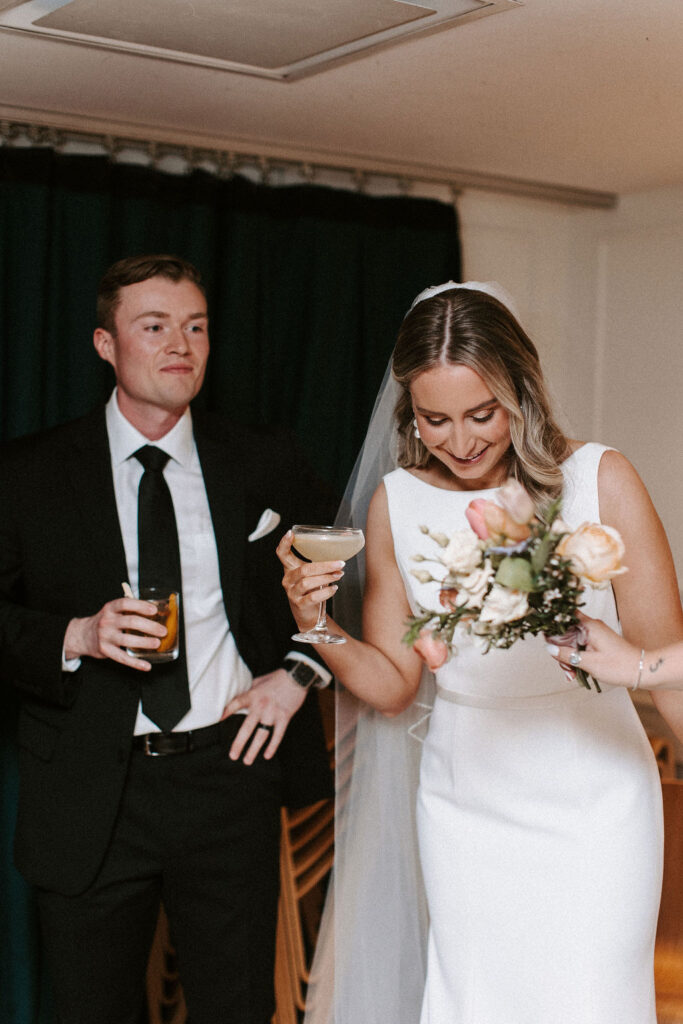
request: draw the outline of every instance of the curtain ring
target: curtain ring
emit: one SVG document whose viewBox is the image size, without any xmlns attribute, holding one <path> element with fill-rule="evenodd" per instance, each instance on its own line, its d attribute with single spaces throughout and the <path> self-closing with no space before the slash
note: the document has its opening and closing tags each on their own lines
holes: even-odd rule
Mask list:
<svg viewBox="0 0 683 1024">
<path fill-rule="evenodd" d="M 154 141 L 150 141 L 147 145 L 146 150 L 150 165 L 155 169 L 157 168 L 162 155 L 158 142 Z"/>
<path fill-rule="evenodd" d="M 359 169 L 355 169 L 351 176 L 357 191 L 362 194 L 366 192 L 368 180 L 368 173 Z"/>
<path fill-rule="evenodd" d="M 220 178 L 225 179 L 232 178 L 240 166 L 240 161 L 233 151 L 222 151 L 218 153 L 218 174 Z"/>
<path fill-rule="evenodd" d="M 39 145 L 45 141 L 45 129 L 41 126 L 34 124 L 29 124 L 26 128 L 26 133 L 30 141 L 34 144 Z"/>
<path fill-rule="evenodd" d="M 3 143 L 11 143 L 20 133 L 19 125 L 18 125 L 7 120 L 0 120 L 0 137 L 3 141 Z"/>
<path fill-rule="evenodd" d="M 58 152 L 62 150 L 67 141 L 65 133 L 61 130 L 56 128 L 48 128 L 45 135 L 46 141 L 52 148 Z"/>
<path fill-rule="evenodd" d="M 121 148 L 121 141 L 112 135 L 105 135 L 103 138 L 103 146 L 110 161 L 116 162 L 118 153 Z"/>
<path fill-rule="evenodd" d="M 274 168 L 272 162 L 269 158 L 263 156 L 258 158 L 258 164 L 260 175 L 262 185 L 268 185 L 270 177 Z"/>
</svg>

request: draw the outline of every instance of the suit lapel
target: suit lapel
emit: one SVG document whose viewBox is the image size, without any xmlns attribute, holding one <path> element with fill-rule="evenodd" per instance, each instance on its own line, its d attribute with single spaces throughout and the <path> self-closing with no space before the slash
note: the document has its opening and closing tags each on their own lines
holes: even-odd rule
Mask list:
<svg viewBox="0 0 683 1024">
<path fill-rule="evenodd" d="M 246 514 L 245 504 L 246 500 L 244 470 L 240 455 L 231 447 L 230 439 L 227 435 L 219 440 L 211 435 L 202 423 L 193 416 L 194 432 L 212 519 L 217 548 L 221 583 L 226 613 L 234 634 L 238 627 L 241 605 L 241 585 L 243 573 Z"/>
<path fill-rule="evenodd" d="M 108 600 L 121 595 L 121 582 L 127 578 L 127 566 L 117 511 L 104 409 L 100 408 L 83 419 L 82 427 L 76 436 L 71 452 L 71 461 L 65 468 L 65 476 L 75 496 L 73 504 L 82 542 L 83 559 L 88 568 L 88 576 L 92 581 L 93 589 Z"/>
</svg>

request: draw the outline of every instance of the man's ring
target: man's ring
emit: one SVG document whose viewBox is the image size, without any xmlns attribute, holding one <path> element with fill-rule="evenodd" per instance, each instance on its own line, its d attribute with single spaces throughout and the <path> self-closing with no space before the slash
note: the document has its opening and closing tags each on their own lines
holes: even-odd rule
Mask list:
<svg viewBox="0 0 683 1024">
<path fill-rule="evenodd" d="M 569 658 L 569 664 L 574 667 L 580 666 L 581 660 L 581 654 L 576 650 L 572 652 Z"/>
<path fill-rule="evenodd" d="M 270 732 L 273 728 L 273 726 L 262 723 L 258 723 L 257 729 L 263 729 Z"/>
</svg>

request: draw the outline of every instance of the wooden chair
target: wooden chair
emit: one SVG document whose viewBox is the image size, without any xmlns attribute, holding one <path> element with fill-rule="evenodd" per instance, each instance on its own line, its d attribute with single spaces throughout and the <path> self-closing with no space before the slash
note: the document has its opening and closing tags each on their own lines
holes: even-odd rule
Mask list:
<svg viewBox="0 0 683 1024">
<path fill-rule="evenodd" d="M 655 955 L 655 984 L 656 988 L 658 1024 L 683 1024 L 683 780 L 663 779 L 662 784 L 664 807 L 664 873 L 662 897 L 657 933 Z"/>
<path fill-rule="evenodd" d="M 674 746 L 671 740 L 664 737 L 651 735 L 649 737 L 652 749 L 656 759 L 661 779 L 670 779 L 676 777 L 676 760 Z"/>
<path fill-rule="evenodd" d="M 311 806 L 291 811 L 282 810 L 282 832 L 280 856 L 280 895 L 276 957 L 276 1013 L 272 1024 L 290 1024 L 290 1014 L 294 1013 L 294 1021 L 304 1008 L 311 963 L 322 907 L 325 881 L 331 870 L 334 852 L 334 800 L 328 799 Z M 328 689 L 318 694 L 330 761 L 333 768 L 335 759 L 334 693 Z M 317 889 L 318 899 L 311 899 Z"/>
</svg>

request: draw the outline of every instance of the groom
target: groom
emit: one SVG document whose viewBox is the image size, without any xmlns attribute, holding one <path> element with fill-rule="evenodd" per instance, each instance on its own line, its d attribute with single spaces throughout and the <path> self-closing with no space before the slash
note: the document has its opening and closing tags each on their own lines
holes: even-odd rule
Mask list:
<svg viewBox="0 0 683 1024">
<path fill-rule="evenodd" d="M 316 700 L 305 699 L 308 686 L 329 682 L 329 673 L 289 639 L 292 625 L 274 550 L 275 527 L 298 521 L 330 521 L 335 509 L 283 438 L 190 413 L 189 404 L 201 388 L 209 352 L 207 307 L 198 271 L 173 256 L 146 256 L 119 261 L 100 282 L 95 349 L 115 369 L 116 387 L 106 406 L 51 431 L 10 443 L 0 461 L 0 671 L 24 693 L 19 731 L 21 781 L 16 841 L 16 864 L 35 889 L 61 1024 L 137 1024 L 143 1003 L 145 968 L 161 900 L 166 907 L 192 1024 L 268 1024 L 273 1011 L 274 936 L 277 907 L 280 804 L 307 804 L 330 794 L 330 779 Z M 181 594 L 181 652 L 177 662 L 152 666 L 143 654 L 158 647 L 166 630 L 151 619 L 152 605 L 122 595 L 121 582 L 139 583 L 167 570 Z M 142 658 L 127 654 L 133 630 Z"/>
</svg>

